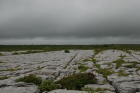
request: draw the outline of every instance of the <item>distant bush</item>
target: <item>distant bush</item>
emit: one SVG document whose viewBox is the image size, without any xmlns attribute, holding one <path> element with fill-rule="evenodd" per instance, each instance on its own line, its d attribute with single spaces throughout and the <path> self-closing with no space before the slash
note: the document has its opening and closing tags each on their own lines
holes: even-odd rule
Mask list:
<svg viewBox="0 0 140 93">
<path fill-rule="evenodd" d="M 25 52 L 21 52 L 21 54 L 27 54 L 36 53 L 40 53 L 45 51 L 35 51 L 29 50 Z"/>
<path fill-rule="evenodd" d="M 3 56 L 2 52 L 1 54 L 0 52 L 0 56 Z"/>
<path fill-rule="evenodd" d="M 21 53 L 15 52 L 13 52 L 12 55 L 17 55 Z"/>
<path fill-rule="evenodd" d="M 17 79 L 14 81 L 18 82 L 22 81 L 28 83 L 34 83 L 35 85 L 39 85 L 43 82 L 42 81 L 41 77 L 36 77 L 36 75 L 30 74 L 29 76 L 25 76 L 22 78 Z"/>
<path fill-rule="evenodd" d="M 50 47 L 46 47 L 45 46 L 44 51 L 50 51 L 52 49 Z"/>
<path fill-rule="evenodd" d="M 70 51 L 66 49 L 65 52 L 66 53 L 70 53 Z"/>
<path fill-rule="evenodd" d="M 47 81 L 43 81 L 45 82 L 39 86 L 39 88 L 42 92 L 45 91 L 49 91 L 57 89 L 60 89 L 60 85 L 55 84 L 54 82 L 50 80 L 45 80 Z"/>
<path fill-rule="evenodd" d="M 62 87 L 60 88 L 65 89 L 66 88 L 70 90 L 81 90 L 83 86 L 84 88 L 84 85 L 91 84 L 93 84 L 97 82 L 94 74 L 92 73 L 77 73 L 79 74 L 74 74 L 67 77 L 65 77 L 55 82 L 58 84 L 61 84 Z"/>
</svg>

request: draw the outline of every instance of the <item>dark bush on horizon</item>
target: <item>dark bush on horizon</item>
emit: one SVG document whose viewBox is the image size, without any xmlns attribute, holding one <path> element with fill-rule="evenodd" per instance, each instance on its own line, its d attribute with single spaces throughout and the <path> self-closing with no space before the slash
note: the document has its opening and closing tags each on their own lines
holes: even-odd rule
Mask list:
<svg viewBox="0 0 140 93">
<path fill-rule="evenodd" d="M 66 48 L 65 53 L 69 53 L 71 52 L 67 49 Z"/>
</svg>

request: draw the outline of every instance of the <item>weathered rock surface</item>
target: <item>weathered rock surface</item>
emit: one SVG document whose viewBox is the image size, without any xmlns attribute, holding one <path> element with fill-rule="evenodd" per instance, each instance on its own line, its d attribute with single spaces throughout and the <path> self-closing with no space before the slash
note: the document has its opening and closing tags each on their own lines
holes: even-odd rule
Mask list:
<svg viewBox="0 0 140 93">
<path fill-rule="evenodd" d="M 99 88 L 102 89 L 107 89 L 103 91 L 101 91 L 101 90 L 96 93 L 136 93 L 140 92 L 140 52 L 134 51 L 131 50 L 132 53 L 130 54 L 123 51 L 115 50 L 109 50 L 103 51 L 94 56 L 94 51 L 92 50 L 70 50 L 70 53 L 64 53 L 64 51 L 55 51 L 39 53 L 28 54 L 12 55 L 12 52 L 3 52 L 1 53 L 5 56 L 0 56 L 0 77 L 9 77 L 8 79 L 0 80 L 0 93 L 40 93 L 40 91 L 36 85 L 27 83 L 21 82 L 16 83 L 14 80 L 25 76 L 25 75 L 34 74 L 41 77 L 43 81 L 47 79 L 51 80 L 56 81 L 66 76 L 71 75 L 75 73 L 79 73 L 81 71 L 77 68 L 82 64 L 88 68 L 86 72 L 90 72 L 96 75 L 97 83 L 98 84 L 91 84 L 85 85 L 84 89 L 85 88 L 89 87 L 95 90 Z M 48 92 L 51 93 L 89 93 L 86 91 L 71 90 L 61 89 L 57 89 L 59 90 L 55 90 Z M 103 72 L 101 73 L 96 72 L 101 69 L 111 71 L 114 73 L 104 73 L 109 75 L 105 79 Z M 117 64 L 118 63 L 114 63 L 115 60 L 119 59 L 122 58 L 125 62 L 122 63 L 119 67 L 120 68 L 116 68 Z M 93 56 L 97 61 L 98 62 L 93 62 L 92 60 Z M 19 52 L 24 52 L 22 51 L 16 51 Z M 101 67 L 97 67 L 97 66 L 97 65 Z M 87 61 L 84 60 L 87 59 Z"/>
</svg>

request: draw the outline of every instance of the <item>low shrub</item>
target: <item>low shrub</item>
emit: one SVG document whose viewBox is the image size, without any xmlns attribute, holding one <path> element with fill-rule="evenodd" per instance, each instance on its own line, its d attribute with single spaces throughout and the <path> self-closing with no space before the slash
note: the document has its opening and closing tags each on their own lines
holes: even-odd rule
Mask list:
<svg viewBox="0 0 140 93">
<path fill-rule="evenodd" d="M 67 49 L 66 48 L 65 53 L 69 53 L 71 52 Z"/>
<path fill-rule="evenodd" d="M 57 89 L 60 89 L 60 85 L 55 84 L 54 82 L 50 80 L 45 80 L 47 81 L 43 81 L 45 82 L 39 86 L 39 88 L 42 92 L 45 91 L 49 91 Z"/>
<path fill-rule="evenodd" d="M 73 90 L 81 90 L 83 86 L 84 88 L 84 85 L 91 84 L 93 84 L 97 82 L 97 81 L 94 74 L 92 73 L 76 73 L 78 74 L 74 74 L 67 77 L 65 77 L 55 82 L 58 84 L 61 84 L 61 88 L 64 89 L 66 88 L 70 90 L 72 89 Z"/>
<path fill-rule="evenodd" d="M 36 77 L 36 75 L 30 74 L 29 76 L 25 76 L 22 78 L 17 79 L 14 81 L 18 82 L 22 81 L 28 83 L 34 83 L 35 85 L 39 85 L 43 82 L 42 81 L 41 77 Z"/>
</svg>

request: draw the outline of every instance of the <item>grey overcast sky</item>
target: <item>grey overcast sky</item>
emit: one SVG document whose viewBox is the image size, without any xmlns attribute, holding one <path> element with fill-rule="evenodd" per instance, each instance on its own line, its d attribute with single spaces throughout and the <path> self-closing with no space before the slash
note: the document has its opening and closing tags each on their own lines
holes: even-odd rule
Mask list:
<svg viewBox="0 0 140 93">
<path fill-rule="evenodd" d="M 0 0 L 0 44 L 140 44 L 140 0 Z"/>
</svg>

